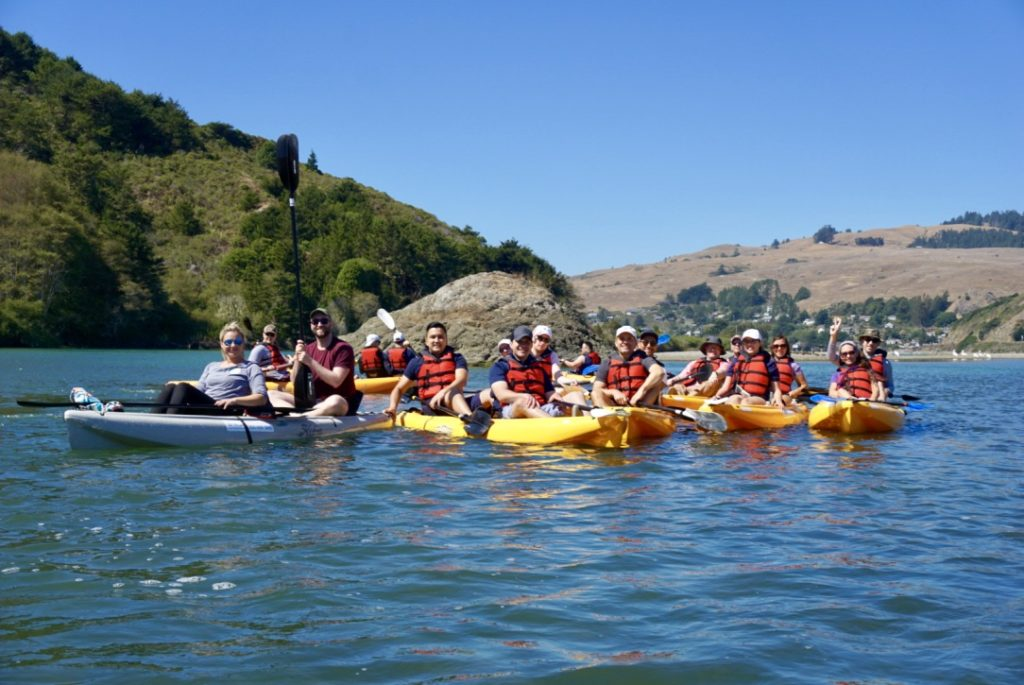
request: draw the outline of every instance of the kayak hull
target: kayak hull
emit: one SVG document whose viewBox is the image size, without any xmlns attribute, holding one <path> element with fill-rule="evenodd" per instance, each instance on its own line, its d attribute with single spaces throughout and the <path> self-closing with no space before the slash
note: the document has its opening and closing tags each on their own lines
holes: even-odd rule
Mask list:
<svg viewBox="0 0 1024 685">
<path fill-rule="evenodd" d="M 508 419 L 494 419 L 484 439 L 499 443 L 541 445 L 570 444 L 595 447 L 627 447 L 649 440 L 669 436 L 675 429 L 675 420 L 671 415 L 660 412 L 633 408 L 594 410 L 592 416 Z M 463 422 L 454 416 L 429 416 L 416 412 L 401 412 L 396 419 L 396 424 L 407 428 L 435 433 L 455 438 L 467 438 Z"/>
<path fill-rule="evenodd" d="M 271 420 L 243 417 L 158 414 L 130 412 L 109 412 L 105 414 L 90 410 L 67 410 L 64 415 L 71 449 L 120 449 L 136 447 L 199 447 L 226 444 L 246 445 L 257 442 L 282 441 L 330 436 L 347 432 L 388 427 L 389 418 L 385 415 L 361 415 L 350 417 L 283 417 Z"/>
<path fill-rule="evenodd" d="M 904 409 L 884 403 L 865 401 L 841 400 L 836 402 L 818 402 L 810 412 L 808 422 L 811 429 L 852 434 L 882 433 L 895 431 L 902 427 L 905 417 Z"/>
<path fill-rule="evenodd" d="M 709 398 L 699 396 L 665 395 L 660 400 L 665 406 L 714 412 L 722 416 L 726 421 L 728 431 L 780 428 L 803 423 L 808 419 L 808 409 L 801 404 L 783 408 L 765 405 L 705 404 Z"/>
</svg>

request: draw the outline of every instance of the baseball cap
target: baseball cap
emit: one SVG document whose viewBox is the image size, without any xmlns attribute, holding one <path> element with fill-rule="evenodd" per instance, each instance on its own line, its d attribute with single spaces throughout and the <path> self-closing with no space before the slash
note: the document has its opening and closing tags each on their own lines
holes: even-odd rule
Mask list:
<svg viewBox="0 0 1024 685">
<path fill-rule="evenodd" d="M 267 324 L 263 329 L 263 333 L 268 334 L 266 333 L 270 333 L 277 334 L 277 329 L 276 325 L 272 324 Z"/>
<path fill-rule="evenodd" d="M 657 338 L 658 334 L 652 328 L 646 328 L 641 331 L 639 337 L 642 338 L 645 336 L 653 336 Z"/>
<path fill-rule="evenodd" d="M 514 328 L 511 338 L 513 341 L 517 341 L 525 337 L 533 338 L 533 334 L 531 330 L 528 326 L 523 325 L 519 325 Z"/>
<path fill-rule="evenodd" d="M 758 341 L 762 340 L 760 332 L 756 329 L 747 329 L 742 333 L 741 339 L 753 339 Z"/>
<path fill-rule="evenodd" d="M 629 325 L 625 325 L 618 328 L 615 333 L 615 337 L 618 338 L 621 334 L 627 333 L 631 335 L 635 338 L 637 337 L 637 333 L 635 328 Z"/>
<path fill-rule="evenodd" d="M 380 335 L 370 333 L 372 334 L 367 335 L 364 345 L 364 347 L 369 347 L 381 341 Z"/>
<path fill-rule="evenodd" d="M 319 314 L 327 317 L 328 318 L 332 318 L 330 314 L 328 313 L 326 309 L 318 307 L 314 309 L 310 312 L 309 317 L 312 320 L 315 316 Z"/>
<path fill-rule="evenodd" d="M 721 340 L 718 336 L 708 336 L 699 348 L 701 352 L 705 354 L 707 353 L 706 348 L 710 345 L 717 345 L 720 349 L 724 350 L 724 346 Z"/>
<path fill-rule="evenodd" d="M 740 335 L 739 336 L 738 334 L 731 337 L 730 342 L 732 344 L 740 343 L 742 339 Z"/>
<path fill-rule="evenodd" d="M 507 346 L 511 347 L 512 343 L 511 339 L 506 338 L 502 338 L 497 344 L 497 348 L 499 349 L 504 346 Z"/>
<path fill-rule="evenodd" d="M 552 331 L 550 327 L 546 325 L 536 325 L 532 332 L 533 336 L 545 335 L 549 337 L 553 337 Z"/>
<path fill-rule="evenodd" d="M 859 337 L 860 340 L 869 339 L 876 339 L 881 340 L 881 337 L 879 329 L 873 328 L 869 328 L 864 330 L 862 334 Z"/>
<path fill-rule="evenodd" d="M 396 343 L 399 342 L 403 342 L 405 339 L 404 334 L 400 331 L 396 330 L 394 333 L 394 337 L 393 338 Z"/>
</svg>

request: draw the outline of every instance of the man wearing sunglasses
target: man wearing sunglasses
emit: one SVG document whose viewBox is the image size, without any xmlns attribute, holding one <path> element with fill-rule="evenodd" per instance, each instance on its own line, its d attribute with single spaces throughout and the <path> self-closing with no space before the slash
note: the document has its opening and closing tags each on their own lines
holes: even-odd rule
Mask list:
<svg viewBox="0 0 1024 685">
<path fill-rule="evenodd" d="M 275 381 L 289 381 L 289 375 L 288 371 L 292 362 L 282 354 L 277 343 L 277 327 L 273 324 L 267 324 L 263 329 L 263 337 L 261 342 L 254 346 L 249 356 L 249 360 L 259 365 L 264 372 L 266 378 Z"/>
<path fill-rule="evenodd" d="M 304 415 L 311 416 L 342 416 L 355 414 L 363 395 L 356 390 L 354 380 L 354 351 L 350 344 L 334 336 L 332 320 L 328 312 L 322 308 L 316 308 L 310 314 L 310 327 L 315 339 L 311 344 L 300 339 L 296 343 L 291 378 L 298 378 L 299 364 L 308 367 L 313 376 L 316 404 Z M 295 407 L 295 394 L 273 391 L 271 397 L 275 406 Z"/>
</svg>

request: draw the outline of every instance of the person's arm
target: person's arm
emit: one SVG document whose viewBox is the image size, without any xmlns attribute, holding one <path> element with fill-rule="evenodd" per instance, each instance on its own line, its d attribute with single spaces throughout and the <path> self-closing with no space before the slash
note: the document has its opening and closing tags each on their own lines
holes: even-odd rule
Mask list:
<svg viewBox="0 0 1024 685">
<path fill-rule="evenodd" d="M 454 373 L 454 378 L 453 382 L 445 386 L 432 397 L 429 402 L 430 407 L 435 410 L 440 406 L 445 406 L 451 404 L 451 398 L 462 391 L 468 379 L 468 368 L 464 366 L 457 366 Z"/>
<path fill-rule="evenodd" d="M 794 375 L 795 385 L 791 387 L 789 395 L 794 399 L 804 394 L 809 386 L 805 376 L 801 369 L 797 369 Z"/>
<path fill-rule="evenodd" d="M 399 380 L 395 387 L 390 394 L 388 407 L 383 412 L 394 418 L 395 418 L 401 398 L 406 389 L 413 385 L 415 380 L 403 374 Z"/>
<path fill-rule="evenodd" d="M 665 368 L 659 364 L 654 359 L 648 358 L 643 361 L 646 368 L 649 374 L 641 386 L 627 403 L 633 406 L 654 387 L 664 388 Z M 649 366 L 647 362 L 651 362 Z"/>
<path fill-rule="evenodd" d="M 833 323 L 830 327 L 830 335 L 826 353 L 829 361 L 834 364 L 839 364 L 839 359 L 838 352 L 836 348 L 838 336 L 842 325 L 842 318 L 837 316 L 833 319 Z"/>
</svg>

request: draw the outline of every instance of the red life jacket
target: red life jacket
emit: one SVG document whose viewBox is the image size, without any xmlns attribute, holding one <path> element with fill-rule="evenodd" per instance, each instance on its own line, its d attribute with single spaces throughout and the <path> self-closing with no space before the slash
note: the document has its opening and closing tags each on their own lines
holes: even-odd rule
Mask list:
<svg viewBox="0 0 1024 685">
<path fill-rule="evenodd" d="M 630 400 L 646 380 L 649 374 L 648 370 L 644 367 L 643 362 L 646 358 L 646 354 L 641 351 L 634 351 L 627 360 L 623 360 L 619 354 L 611 356 L 606 384 L 608 388 L 620 390 Z"/>
<path fill-rule="evenodd" d="M 691 373 L 691 377 L 684 380 L 682 384 L 687 387 L 698 383 L 698 376 L 705 367 L 710 366 L 712 371 L 717 372 L 726 362 L 723 358 L 719 357 L 713 360 L 704 357 L 698 361 Z"/>
<path fill-rule="evenodd" d="M 440 357 L 435 357 L 425 348 L 421 354 L 422 361 L 417 377 L 417 393 L 420 400 L 428 400 L 437 394 L 440 390 L 454 382 L 456 366 L 454 349 L 448 346 Z"/>
<path fill-rule="evenodd" d="M 584 368 L 591 365 L 599 365 L 601 362 L 601 358 L 599 354 L 593 351 L 586 356 L 588 359 L 581 368 Z"/>
<path fill-rule="evenodd" d="M 360 365 L 363 372 L 368 378 L 375 378 L 387 375 L 384 363 L 383 354 L 379 348 L 375 347 L 369 347 L 361 349 L 360 356 Z"/>
<path fill-rule="evenodd" d="M 263 342 L 262 344 L 269 350 L 271 357 L 271 364 L 275 369 L 288 367 L 287 362 L 280 351 L 279 347 L 274 343 Z"/>
<path fill-rule="evenodd" d="M 553 351 L 550 347 L 536 359 L 543 365 L 546 372 L 549 376 L 553 376 L 553 363 L 552 359 L 553 355 Z"/>
<path fill-rule="evenodd" d="M 762 350 L 748 359 L 740 356 L 734 368 L 734 379 L 738 387 L 750 395 L 766 399 L 770 396 L 771 388 L 771 380 L 769 375 L 767 362 L 770 358 L 768 354 Z"/>
<path fill-rule="evenodd" d="M 876 376 L 884 382 L 886 378 L 884 363 L 887 355 L 885 350 L 878 349 L 869 359 L 870 364 Z"/>
<path fill-rule="evenodd" d="M 505 359 L 510 367 L 505 377 L 509 390 L 516 393 L 527 393 L 533 396 L 541 405 L 547 401 L 546 394 L 546 388 L 550 380 L 550 364 L 539 360 L 530 355 L 525 362 L 520 362 L 515 356 L 510 354 Z"/>
<path fill-rule="evenodd" d="M 403 345 L 387 349 L 387 356 L 393 371 L 393 375 L 401 375 L 408 366 L 408 361 L 405 353 L 406 349 Z"/>
<path fill-rule="evenodd" d="M 793 357 L 787 356 L 780 358 L 775 358 L 775 362 L 779 373 L 779 384 L 781 392 L 785 394 L 790 392 L 796 379 L 795 373 L 792 367 Z"/>
<path fill-rule="evenodd" d="M 845 389 L 856 398 L 870 398 L 872 394 L 872 379 L 871 372 L 860 365 L 852 367 L 848 367 L 842 371 L 837 383 L 837 386 Z"/>
</svg>

